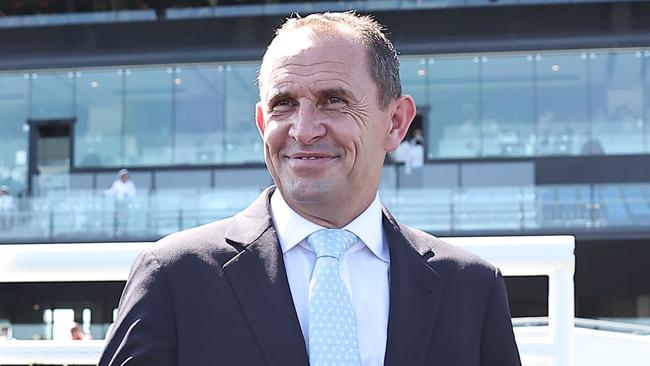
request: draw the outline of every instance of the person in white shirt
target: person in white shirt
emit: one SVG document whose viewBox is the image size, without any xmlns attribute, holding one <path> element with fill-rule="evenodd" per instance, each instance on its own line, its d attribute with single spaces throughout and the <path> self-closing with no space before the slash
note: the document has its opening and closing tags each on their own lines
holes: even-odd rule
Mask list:
<svg viewBox="0 0 650 366">
<path fill-rule="evenodd" d="M 353 13 L 327 13 L 289 19 L 279 30 L 264 55 L 258 79 L 261 99 L 256 108 L 256 123 L 263 140 L 266 165 L 276 184 L 236 216 L 166 237 L 136 259 L 120 303 L 120 309 L 98 366 L 171 365 L 380 366 L 426 365 L 447 366 L 521 366 L 510 319 L 504 281 L 498 270 L 478 257 L 398 222 L 382 204 L 377 193 L 385 154 L 397 149 L 417 111 L 412 97 L 402 94 L 397 53 L 376 21 Z"/>
<path fill-rule="evenodd" d="M 15 208 L 13 196 L 11 194 L 9 187 L 3 184 L 0 188 L 0 226 L 3 230 L 7 230 L 12 227 L 13 219 L 13 212 Z"/>
<path fill-rule="evenodd" d="M 113 182 L 110 188 L 106 191 L 106 195 L 114 197 L 119 200 L 122 200 L 127 198 L 131 198 L 136 196 L 136 188 L 134 182 L 130 178 L 129 171 L 126 169 L 121 169 L 118 173 L 117 179 Z"/>
<path fill-rule="evenodd" d="M 1 326 L 0 327 L 0 341 L 4 341 L 13 340 L 15 339 L 10 335 L 10 330 L 9 326 L 3 325 Z"/>
<path fill-rule="evenodd" d="M 5 211 L 10 211 L 14 209 L 14 204 L 12 195 L 11 195 L 9 187 L 5 185 L 1 185 L 3 186 L 0 186 L 0 211 L 7 212 Z"/>
</svg>

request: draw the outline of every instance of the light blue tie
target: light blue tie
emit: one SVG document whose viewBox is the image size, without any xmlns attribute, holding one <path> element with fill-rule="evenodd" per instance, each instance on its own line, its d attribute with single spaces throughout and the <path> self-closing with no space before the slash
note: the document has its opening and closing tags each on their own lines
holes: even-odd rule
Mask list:
<svg viewBox="0 0 650 366">
<path fill-rule="evenodd" d="M 346 230 L 338 229 L 322 229 L 312 234 L 307 238 L 307 242 L 312 248 L 316 254 L 317 258 L 312 276 L 309 311 L 309 354 L 310 366 L 360 366 L 360 357 L 354 312 L 348 291 L 340 276 L 339 269 L 340 259 L 343 255 L 358 239 L 356 235 Z"/>
</svg>

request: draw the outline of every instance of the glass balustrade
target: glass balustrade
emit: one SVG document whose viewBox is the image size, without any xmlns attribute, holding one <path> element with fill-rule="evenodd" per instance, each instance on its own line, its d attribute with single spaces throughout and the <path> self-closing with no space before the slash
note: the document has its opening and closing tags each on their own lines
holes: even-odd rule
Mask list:
<svg viewBox="0 0 650 366">
<path fill-rule="evenodd" d="M 406 224 L 440 235 L 471 233 L 559 233 L 645 230 L 650 224 L 650 184 L 604 184 L 600 185 L 572 185 L 460 188 L 381 188 L 380 193 L 382 201 L 389 207 L 396 218 Z M 189 228 L 233 215 L 255 199 L 261 189 L 252 188 L 160 189 L 155 191 L 139 190 L 136 197 L 120 200 L 105 195 L 103 190 L 82 190 L 50 191 L 42 197 L 16 199 L 12 208 L 0 214 L 0 242 L 42 242 L 136 240 L 154 240 L 173 232 Z"/>
</svg>

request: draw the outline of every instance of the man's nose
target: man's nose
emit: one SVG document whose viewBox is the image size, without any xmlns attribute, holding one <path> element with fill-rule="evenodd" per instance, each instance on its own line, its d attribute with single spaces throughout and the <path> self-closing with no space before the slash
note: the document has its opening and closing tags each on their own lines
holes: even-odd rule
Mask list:
<svg viewBox="0 0 650 366">
<path fill-rule="evenodd" d="M 289 130 L 289 136 L 295 139 L 299 144 L 308 145 L 315 142 L 320 138 L 324 136 L 326 132 L 326 128 L 317 107 L 305 103 L 300 105 L 298 111 L 295 115 L 295 119 L 292 124 Z"/>
</svg>

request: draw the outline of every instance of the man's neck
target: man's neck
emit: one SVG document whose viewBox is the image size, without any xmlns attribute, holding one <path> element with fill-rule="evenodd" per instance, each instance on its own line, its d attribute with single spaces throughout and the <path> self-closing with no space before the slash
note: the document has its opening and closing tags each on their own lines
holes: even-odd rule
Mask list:
<svg viewBox="0 0 650 366">
<path fill-rule="evenodd" d="M 299 204 L 290 200 L 283 196 L 287 205 L 299 215 L 304 218 L 318 225 L 329 228 L 342 228 L 354 220 L 370 206 L 375 196 L 371 196 L 370 199 L 362 201 L 361 207 L 351 207 L 347 205 L 338 203 L 328 204 L 330 203 Z"/>
</svg>

